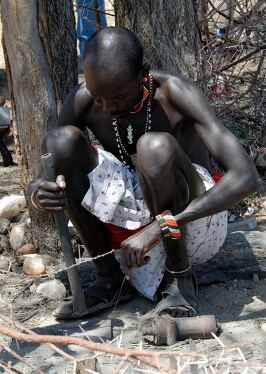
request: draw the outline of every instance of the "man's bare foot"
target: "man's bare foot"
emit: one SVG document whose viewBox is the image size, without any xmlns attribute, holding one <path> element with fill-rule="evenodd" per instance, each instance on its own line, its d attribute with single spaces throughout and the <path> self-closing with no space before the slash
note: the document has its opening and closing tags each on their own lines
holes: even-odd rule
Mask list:
<svg viewBox="0 0 266 374">
<path fill-rule="evenodd" d="M 98 312 L 108 307 L 110 307 L 123 302 L 129 301 L 132 297 L 132 292 L 131 288 L 128 283 L 124 281 L 124 275 L 119 271 L 113 274 L 102 276 L 98 275 L 95 281 L 88 287 L 84 290 L 84 294 L 87 307 L 87 312 L 82 316 L 78 316 L 75 312 L 72 300 L 60 304 L 53 314 L 57 319 L 67 320 L 74 319 Z"/>
<path fill-rule="evenodd" d="M 174 277 L 170 274 L 166 273 L 166 285 L 162 293 L 162 297 L 161 301 L 157 304 L 156 309 L 160 315 L 168 314 L 175 318 L 195 316 L 197 314 L 195 309 L 197 290 L 197 283 L 196 278 L 192 270 L 190 270 L 184 274 Z"/>
</svg>

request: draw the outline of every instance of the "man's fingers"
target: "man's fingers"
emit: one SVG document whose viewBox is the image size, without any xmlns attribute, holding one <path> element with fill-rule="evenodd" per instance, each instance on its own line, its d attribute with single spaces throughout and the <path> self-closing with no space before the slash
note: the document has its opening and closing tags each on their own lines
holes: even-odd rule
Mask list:
<svg viewBox="0 0 266 374">
<path fill-rule="evenodd" d="M 40 189 L 46 191 L 53 192 L 60 191 L 61 189 L 56 182 L 43 181 L 39 183 L 38 189 Z"/>
<path fill-rule="evenodd" d="M 124 273 L 127 280 L 129 280 L 131 275 L 131 271 L 130 267 L 127 266 L 125 257 L 125 253 L 123 250 L 122 252 L 121 265 L 123 273 Z"/>
<path fill-rule="evenodd" d="M 138 265 L 137 260 L 137 256 L 135 251 L 131 250 L 130 252 L 129 250 L 130 265 L 131 269 L 133 267 L 137 267 Z"/>
<path fill-rule="evenodd" d="M 54 191 L 45 191 L 41 189 L 39 189 L 37 193 L 37 196 L 39 200 L 47 199 L 48 200 L 52 200 L 65 199 L 66 197 L 66 193 L 64 190 Z"/>
<path fill-rule="evenodd" d="M 55 192 L 57 191 L 64 190 L 66 187 L 65 177 L 62 175 L 58 175 L 56 179 L 56 182 L 42 181 L 41 181 L 39 185 L 39 189 L 41 189 L 45 191 Z"/>
<path fill-rule="evenodd" d="M 45 206 L 45 208 L 48 208 L 53 207 L 51 208 L 57 207 L 61 207 L 65 208 L 67 206 L 66 199 L 62 199 L 50 200 L 42 199 L 44 200 L 40 200 L 41 205 Z"/>
<path fill-rule="evenodd" d="M 66 188 L 66 184 L 65 177 L 62 175 L 58 175 L 56 179 L 56 183 L 60 188 L 64 189 Z"/>
<path fill-rule="evenodd" d="M 54 206 L 56 207 L 49 207 L 45 208 L 46 211 L 50 213 L 54 213 L 59 212 L 64 210 L 64 207 L 58 206 Z"/>
<path fill-rule="evenodd" d="M 131 248 L 125 247 L 123 250 L 125 263 L 128 268 L 130 268 L 138 266 L 137 261 L 137 259 L 135 251 L 130 249 Z"/>
<path fill-rule="evenodd" d="M 141 266 L 145 264 L 144 256 L 142 252 L 141 251 L 137 251 L 136 254 L 136 266 Z"/>
<path fill-rule="evenodd" d="M 124 259 L 125 265 L 129 268 L 133 267 L 131 265 L 131 257 L 130 252 L 128 248 L 125 248 L 124 251 Z"/>
</svg>

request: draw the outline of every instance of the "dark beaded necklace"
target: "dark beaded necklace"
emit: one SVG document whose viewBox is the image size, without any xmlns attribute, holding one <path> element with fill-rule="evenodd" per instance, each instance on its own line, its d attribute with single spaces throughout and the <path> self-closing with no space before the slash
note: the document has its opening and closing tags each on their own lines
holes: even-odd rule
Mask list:
<svg viewBox="0 0 266 374">
<path fill-rule="evenodd" d="M 112 124 L 114 128 L 118 150 L 121 158 L 122 163 L 129 169 L 131 170 L 132 168 L 126 160 L 125 158 L 127 158 L 131 161 L 131 157 L 130 155 L 127 151 L 121 139 L 118 128 L 118 122 L 117 118 L 113 118 L 112 120 Z M 147 104 L 146 115 L 145 131 L 143 132 L 145 133 L 149 132 L 151 129 L 152 120 L 151 115 L 151 107 L 153 96 L 153 78 L 151 73 L 149 71 L 148 85 L 149 83 L 149 95 Z M 128 142 L 129 144 L 133 144 L 133 128 L 132 123 L 129 123 L 127 127 L 127 136 Z"/>
</svg>

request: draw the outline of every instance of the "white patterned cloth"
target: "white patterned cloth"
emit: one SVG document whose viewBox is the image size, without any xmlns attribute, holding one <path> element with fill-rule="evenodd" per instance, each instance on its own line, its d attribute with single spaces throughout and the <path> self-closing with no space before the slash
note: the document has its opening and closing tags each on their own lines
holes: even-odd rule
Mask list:
<svg viewBox="0 0 266 374">
<path fill-rule="evenodd" d="M 90 187 L 83 199 L 82 206 L 99 218 L 102 222 L 109 223 L 132 230 L 136 229 L 151 222 L 152 218 L 148 209 L 144 201 L 138 180 L 137 174 L 128 170 L 117 158 L 110 153 L 98 148 L 99 160 L 99 165 L 91 172 L 88 175 L 90 182 Z M 185 233 L 187 245 L 187 253 L 192 265 L 200 264 L 205 262 L 214 256 L 219 250 L 225 239 L 227 231 L 227 212 L 222 212 L 187 223 Z M 148 253 L 150 259 L 147 265 L 132 269 L 130 281 L 133 286 L 142 294 L 148 298 L 153 300 L 157 289 L 164 275 L 165 267 L 166 253 L 162 242 Z M 207 192 L 215 183 L 206 169 L 198 165 L 194 164 L 196 169 L 204 183 Z M 116 259 L 120 262 L 121 258 L 120 249 L 115 252 Z"/>
</svg>

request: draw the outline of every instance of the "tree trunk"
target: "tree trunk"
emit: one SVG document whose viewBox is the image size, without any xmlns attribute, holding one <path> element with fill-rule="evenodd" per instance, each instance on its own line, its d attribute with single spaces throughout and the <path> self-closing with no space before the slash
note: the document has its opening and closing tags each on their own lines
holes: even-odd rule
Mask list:
<svg viewBox="0 0 266 374">
<path fill-rule="evenodd" d="M 77 82 L 77 63 L 75 29 L 74 17 L 71 0 L 59 0 L 55 1 L 41 0 L 1 0 L 1 12 L 3 28 L 5 58 L 14 114 L 17 137 L 16 145 L 22 186 L 25 191 L 29 181 L 36 177 L 39 168 L 41 141 L 48 129 L 55 125 L 57 118 L 57 111 L 68 92 Z M 58 249 L 58 240 L 54 223 L 50 215 L 37 213 L 30 209 L 32 224 L 33 241 L 41 250 L 52 251 Z"/>
<path fill-rule="evenodd" d="M 116 16 L 116 24 L 133 30 L 139 37 L 143 45 L 145 58 L 148 63 L 154 68 L 179 72 L 195 81 L 199 80 L 201 76 L 201 67 L 199 55 L 200 43 L 200 38 L 196 11 L 193 0 L 115 0 L 114 4 Z"/>
</svg>

